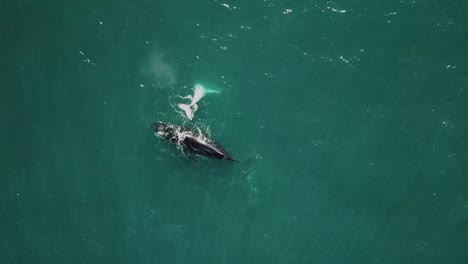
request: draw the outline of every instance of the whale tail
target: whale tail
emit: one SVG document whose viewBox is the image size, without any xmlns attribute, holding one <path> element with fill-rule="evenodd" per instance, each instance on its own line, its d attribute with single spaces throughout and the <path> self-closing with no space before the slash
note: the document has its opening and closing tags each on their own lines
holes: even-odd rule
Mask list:
<svg viewBox="0 0 468 264">
<path fill-rule="evenodd" d="M 189 120 L 192 120 L 193 116 L 193 112 L 190 106 L 191 105 L 183 104 L 178 104 L 178 107 L 184 111 L 186 115 Z"/>
<path fill-rule="evenodd" d="M 198 105 L 196 103 L 194 104 L 191 103 L 190 105 L 184 104 L 178 104 L 178 107 L 184 111 L 188 119 L 191 120 L 193 119 L 194 114 L 198 109 Z"/>
</svg>

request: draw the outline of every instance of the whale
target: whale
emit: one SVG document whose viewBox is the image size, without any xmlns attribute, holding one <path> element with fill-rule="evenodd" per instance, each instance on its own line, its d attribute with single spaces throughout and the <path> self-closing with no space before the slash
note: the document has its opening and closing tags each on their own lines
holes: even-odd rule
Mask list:
<svg viewBox="0 0 468 264">
<path fill-rule="evenodd" d="M 192 100 L 189 104 L 178 104 L 178 107 L 184 111 L 186 115 L 189 120 L 192 120 L 194 116 L 194 113 L 197 111 L 198 107 L 197 103 L 203 98 L 205 94 L 205 90 L 203 86 L 199 85 L 196 85 L 194 89 L 194 94 L 193 96 L 189 95 L 180 98 Z"/>
<path fill-rule="evenodd" d="M 221 160 L 237 161 L 218 143 L 202 134 L 199 129 L 195 132 L 185 127 L 163 122 L 155 122 L 150 125 L 156 136 L 167 140 L 182 150 L 182 152 L 189 155 L 194 154 Z"/>
</svg>

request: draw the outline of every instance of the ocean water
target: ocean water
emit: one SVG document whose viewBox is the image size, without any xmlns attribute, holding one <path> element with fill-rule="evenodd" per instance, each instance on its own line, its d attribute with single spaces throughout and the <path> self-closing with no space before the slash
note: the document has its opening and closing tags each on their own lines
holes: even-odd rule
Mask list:
<svg viewBox="0 0 468 264">
<path fill-rule="evenodd" d="M 383 263 L 465 263 L 468 256 L 468 139 L 468 74 L 468 2 L 432 0 L 372 1 L 227 1 L 208 0 L 74 1 L 0 0 L 0 263 Z M 187 157 L 169 143 L 155 137 L 149 125 L 156 120 L 198 128 L 225 147 L 240 163 Z M 193 121 L 188 121 L 177 107 L 198 83 L 217 92 L 202 97 Z"/>
</svg>

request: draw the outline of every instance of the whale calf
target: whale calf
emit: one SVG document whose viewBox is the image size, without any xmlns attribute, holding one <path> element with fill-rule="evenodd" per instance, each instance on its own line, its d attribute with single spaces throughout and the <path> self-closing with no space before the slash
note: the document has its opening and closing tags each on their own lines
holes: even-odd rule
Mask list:
<svg viewBox="0 0 468 264">
<path fill-rule="evenodd" d="M 184 111 L 188 119 L 192 121 L 194 114 L 198 108 L 197 102 L 205 95 L 205 90 L 203 86 L 199 85 L 195 85 L 194 91 L 194 95 L 193 96 L 189 95 L 182 98 L 191 100 L 190 104 L 178 104 L 178 107 Z"/>
<path fill-rule="evenodd" d="M 237 161 L 219 144 L 203 135 L 200 131 L 194 132 L 185 127 L 175 125 L 162 122 L 156 122 L 151 125 L 151 127 L 154 131 L 156 136 L 169 140 L 172 143 L 181 148 L 184 153 L 191 154 L 196 154 L 212 158 L 223 160 Z"/>
</svg>

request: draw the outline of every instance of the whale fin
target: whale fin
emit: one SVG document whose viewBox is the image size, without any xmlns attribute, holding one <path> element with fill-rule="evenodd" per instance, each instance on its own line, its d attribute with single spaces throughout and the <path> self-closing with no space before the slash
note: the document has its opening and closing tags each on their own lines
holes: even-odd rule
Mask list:
<svg viewBox="0 0 468 264">
<path fill-rule="evenodd" d="M 229 156 L 225 159 L 231 161 L 238 163 L 240 162 L 240 161 Z"/>
<path fill-rule="evenodd" d="M 186 115 L 189 120 L 192 120 L 193 116 L 193 114 L 192 110 L 190 106 L 186 104 L 178 104 L 178 107 L 184 111 Z"/>
<path fill-rule="evenodd" d="M 192 101 L 193 99 L 194 98 L 190 95 L 188 95 L 184 97 L 180 96 L 178 96 L 182 99 L 188 99 Z"/>
</svg>

